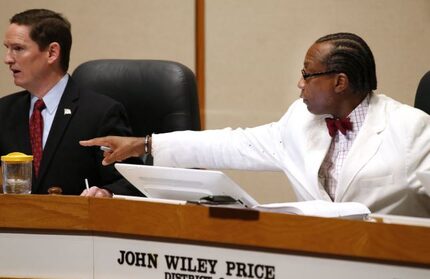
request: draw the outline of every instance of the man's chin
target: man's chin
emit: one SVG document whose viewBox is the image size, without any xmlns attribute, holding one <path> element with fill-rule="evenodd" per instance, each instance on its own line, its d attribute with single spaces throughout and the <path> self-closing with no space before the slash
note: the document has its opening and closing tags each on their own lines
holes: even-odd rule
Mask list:
<svg viewBox="0 0 430 279">
<path fill-rule="evenodd" d="M 308 101 L 304 100 L 303 101 L 306 106 L 308 111 L 313 114 L 316 115 L 321 115 L 325 114 L 325 113 L 317 111 L 315 111 L 315 109 L 310 105 Z"/>
<path fill-rule="evenodd" d="M 20 80 L 15 78 L 14 80 L 14 84 L 17 86 L 21 87 L 25 87 L 23 85 L 25 84 Z"/>
<path fill-rule="evenodd" d="M 314 111 L 309 105 L 307 105 L 307 109 L 311 114 L 318 115 L 323 115 L 324 113 Z"/>
<path fill-rule="evenodd" d="M 309 112 L 314 114 L 314 112 L 313 112 L 311 107 L 308 103 L 304 101 L 305 105 L 306 105 L 307 109 Z"/>
</svg>

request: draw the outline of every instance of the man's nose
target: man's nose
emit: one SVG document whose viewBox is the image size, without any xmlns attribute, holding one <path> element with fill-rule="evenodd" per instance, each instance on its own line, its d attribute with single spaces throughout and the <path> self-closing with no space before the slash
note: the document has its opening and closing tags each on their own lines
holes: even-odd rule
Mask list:
<svg viewBox="0 0 430 279">
<path fill-rule="evenodd" d="M 12 64 L 14 60 L 9 50 L 7 50 L 4 57 L 4 63 L 10 65 L 8 64 Z"/>
<path fill-rule="evenodd" d="M 301 76 L 297 84 L 297 86 L 299 89 L 303 89 L 305 85 L 305 81 L 303 77 Z"/>
<path fill-rule="evenodd" d="M 297 84 L 297 86 L 300 90 L 300 98 L 303 98 L 303 93 L 304 89 L 303 91 L 305 85 L 305 81 L 303 77 L 301 76 Z"/>
<path fill-rule="evenodd" d="M 304 87 L 305 89 L 305 85 L 306 81 L 305 80 L 301 75 L 298 83 L 297 81 L 297 86 L 298 88 L 303 90 Z"/>
</svg>

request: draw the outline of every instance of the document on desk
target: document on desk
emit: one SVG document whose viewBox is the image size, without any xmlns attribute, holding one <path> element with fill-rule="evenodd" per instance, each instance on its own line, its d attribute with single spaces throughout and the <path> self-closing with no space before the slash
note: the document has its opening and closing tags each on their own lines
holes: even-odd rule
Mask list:
<svg viewBox="0 0 430 279">
<path fill-rule="evenodd" d="M 376 222 L 390 224 L 396 224 L 413 226 L 430 227 L 430 219 L 428 218 L 417 217 L 405 216 L 392 215 L 384 214 L 373 213 L 368 215 L 367 221 L 372 222 Z"/>
<path fill-rule="evenodd" d="M 255 209 L 263 211 L 292 214 L 312 216 L 323 217 L 338 217 L 352 219 L 362 219 L 371 213 L 369 209 L 364 205 L 360 203 L 354 202 L 333 202 L 321 200 L 314 200 L 312 201 L 293 202 L 281 203 L 262 204 L 260 205 L 254 206 Z"/>
<path fill-rule="evenodd" d="M 430 197 L 430 171 L 421 171 L 416 173 L 418 178 L 422 184 L 428 196 L 429 195 Z"/>
</svg>

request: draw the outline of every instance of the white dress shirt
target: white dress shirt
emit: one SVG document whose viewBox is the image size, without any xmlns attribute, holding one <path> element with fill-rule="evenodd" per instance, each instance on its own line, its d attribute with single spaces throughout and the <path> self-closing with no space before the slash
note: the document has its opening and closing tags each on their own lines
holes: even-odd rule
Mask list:
<svg viewBox="0 0 430 279">
<path fill-rule="evenodd" d="M 369 105 L 369 94 L 348 116 L 352 124 L 352 130 L 347 130 L 345 135 L 338 131 L 333 138 L 329 149 L 319 171 L 319 175 L 321 191 L 326 192 L 329 196 L 331 200 L 335 200 L 335 194 L 339 176 L 341 172 L 343 164 L 352 145 L 366 117 Z"/>
</svg>

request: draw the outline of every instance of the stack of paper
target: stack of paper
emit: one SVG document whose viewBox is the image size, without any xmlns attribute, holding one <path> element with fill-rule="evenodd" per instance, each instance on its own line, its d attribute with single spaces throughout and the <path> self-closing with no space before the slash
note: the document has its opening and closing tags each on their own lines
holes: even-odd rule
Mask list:
<svg viewBox="0 0 430 279">
<path fill-rule="evenodd" d="M 360 203 L 354 202 L 344 202 L 340 203 L 320 200 L 314 200 L 312 201 L 280 203 L 263 204 L 254 206 L 255 209 L 263 211 L 268 211 L 272 212 L 293 214 L 323 217 L 337 217 L 357 219 L 361 219 L 365 218 L 369 213 L 370 215 L 370 210 L 364 205 Z"/>
</svg>

